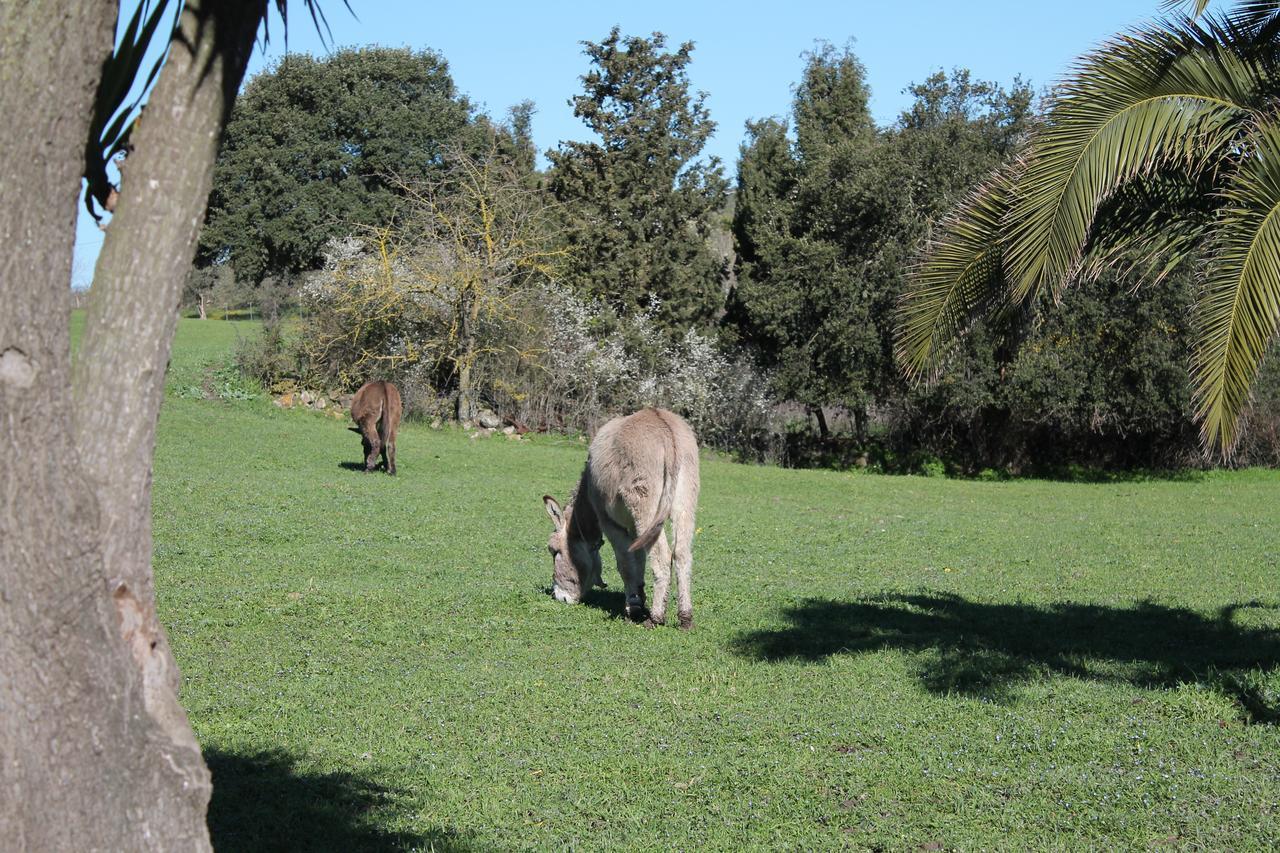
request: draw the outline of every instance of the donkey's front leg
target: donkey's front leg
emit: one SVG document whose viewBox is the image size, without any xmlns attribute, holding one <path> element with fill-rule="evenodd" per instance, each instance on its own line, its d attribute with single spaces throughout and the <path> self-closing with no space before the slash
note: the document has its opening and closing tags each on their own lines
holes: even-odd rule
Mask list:
<svg viewBox="0 0 1280 853">
<path fill-rule="evenodd" d="M 629 548 L 632 538 L 625 529 L 611 523 L 605 523 L 605 531 L 614 552 L 618 570 L 623 582 L 625 599 L 624 604 L 624 615 L 632 621 L 639 621 L 645 618 L 646 612 L 644 597 L 644 552 L 629 552 Z"/>
</svg>

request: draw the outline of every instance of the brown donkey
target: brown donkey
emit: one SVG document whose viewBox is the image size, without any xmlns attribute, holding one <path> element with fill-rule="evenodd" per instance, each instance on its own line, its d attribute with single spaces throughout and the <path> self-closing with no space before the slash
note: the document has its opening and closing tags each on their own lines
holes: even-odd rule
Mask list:
<svg viewBox="0 0 1280 853">
<path fill-rule="evenodd" d="M 374 470 L 380 453 L 388 475 L 396 475 L 396 436 L 402 413 L 401 397 L 395 385 L 385 381 L 372 381 L 363 385 L 354 396 L 351 406 L 351 415 L 357 426 L 349 429 L 361 434 L 366 472 Z"/>
<path fill-rule="evenodd" d="M 653 606 L 646 627 L 664 623 L 673 562 L 677 581 L 679 627 L 692 628 L 691 563 L 696 506 L 699 492 L 699 463 L 697 441 L 690 427 L 677 414 L 649 407 L 632 415 L 607 422 L 591 442 L 587 462 L 579 483 L 565 508 L 548 494 L 543 501 L 555 527 L 548 544 L 554 560 L 553 595 L 558 601 L 578 603 L 589 586 L 602 585 L 600 552 L 604 537 L 609 538 L 625 588 L 625 611 L 628 618 L 637 619 L 645 612 L 644 574 L 647 552 L 653 550 Z M 663 529 L 667 518 L 672 520 L 673 543 L 669 548 Z"/>
</svg>

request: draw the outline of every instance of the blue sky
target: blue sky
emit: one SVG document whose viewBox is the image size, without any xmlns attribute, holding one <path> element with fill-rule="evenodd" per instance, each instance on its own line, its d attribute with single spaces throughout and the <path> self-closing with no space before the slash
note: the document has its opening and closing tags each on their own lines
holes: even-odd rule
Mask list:
<svg viewBox="0 0 1280 853">
<path fill-rule="evenodd" d="M 801 55 L 821 39 L 842 46 L 848 41 L 867 69 L 873 113 L 880 124 L 891 124 L 910 101 L 903 88 L 939 70 L 968 67 L 976 78 L 1007 84 L 1018 74 L 1040 89 L 1062 77 L 1073 59 L 1115 33 L 1157 15 L 1161 0 L 948 0 L 757 3 L 657 0 L 629 3 L 571 2 L 564 0 L 431 3 L 420 0 L 351 0 L 354 19 L 339 0 L 321 0 L 333 31 L 333 46 L 379 45 L 434 49 L 448 60 L 457 87 L 486 112 L 500 118 L 510 106 L 528 98 L 537 104 L 532 133 L 541 152 L 563 140 L 588 138 L 566 101 L 580 90 L 579 78 L 588 68 L 580 41 L 600 41 L 616 23 L 628 36 L 664 32 L 672 45 L 688 40 L 696 43 L 689 74 L 693 87 L 708 93 L 707 105 L 719 128 L 704 153 L 721 157 L 731 176 L 746 119 L 788 114 L 793 86 L 802 68 Z M 82 212 L 72 285 L 87 286 L 103 235 Z M 288 49 L 319 54 L 326 52 L 301 3 L 294 0 Z M 260 72 L 285 53 L 283 31 L 276 20 L 271 27 L 272 41 L 251 63 L 250 74 Z"/>
</svg>

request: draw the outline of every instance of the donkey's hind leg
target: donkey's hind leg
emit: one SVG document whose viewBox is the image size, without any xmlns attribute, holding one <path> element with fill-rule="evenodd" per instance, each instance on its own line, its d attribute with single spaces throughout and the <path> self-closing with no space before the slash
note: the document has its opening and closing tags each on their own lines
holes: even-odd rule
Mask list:
<svg viewBox="0 0 1280 853">
<path fill-rule="evenodd" d="M 673 542 L 673 553 L 672 562 L 677 584 L 677 594 L 679 626 L 683 629 L 689 629 L 693 627 L 692 578 L 692 542 L 696 527 L 695 509 L 696 505 L 696 486 L 686 486 L 683 482 L 680 486 L 693 489 L 692 495 L 677 494 L 672 520 Z"/>
<path fill-rule="evenodd" d="M 652 568 L 654 579 L 653 593 L 649 618 L 645 624 L 649 627 L 665 623 L 671 577 L 672 555 L 665 532 L 660 532 L 648 556 L 648 561 Z"/>
<path fill-rule="evenodd" d="M 391 475 L 395 475 L 394 452 L 394 439 L 388 435 L 386 420 L 386 415 L 378 422 L 377 429 L 378 434 L 381 444 L 381 458 L 384 470 Z"/>
</svg>

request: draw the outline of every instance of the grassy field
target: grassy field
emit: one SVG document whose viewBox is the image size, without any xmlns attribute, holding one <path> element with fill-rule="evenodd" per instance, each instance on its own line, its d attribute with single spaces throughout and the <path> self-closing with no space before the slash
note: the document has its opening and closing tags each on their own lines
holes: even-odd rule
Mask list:
<svg viewBox="0 0 1280 853">
<path fill-rule="evenodd" d="M 162 612 L 184 674 L 183 698 L 215 776 L 210 821 L 217 849 L 1050 849 L 1274 849 L 1280 845 L 1280 615 L 1277 473 L 1247 472 L 1126 483 L 978 482 L 782 470 L 705 460 L 694 568 L 696 630 L 645 630 L 621 620 L 617 576 L 605 556 L 610 589 L 577 608 L 552 601 L 543 492 L 565 496 L 586 455 L 577 439 L 483 440 L 411 423 L 399 437 L 399 478 L 358 473 L 359 442 L 342 421 L 253 401 L 202 400 L 186 390 L 211 382 L 200 366 L 231 348 L 235 325 L 182 321 L 161 421 L 155 473 L 155 562 Z"/>
</svg>

